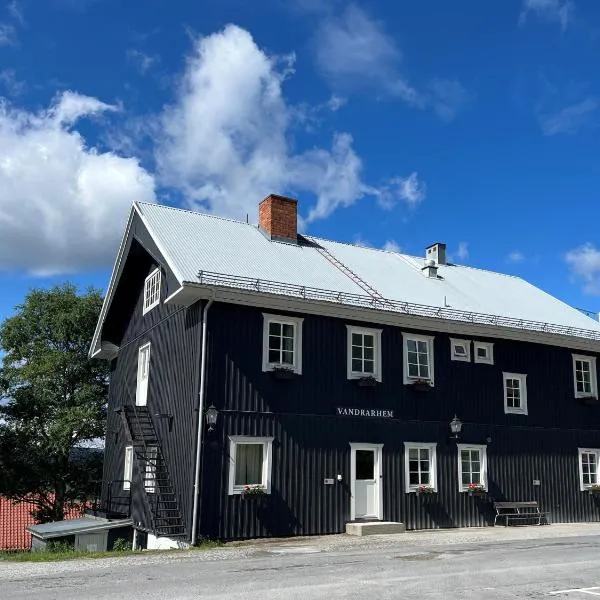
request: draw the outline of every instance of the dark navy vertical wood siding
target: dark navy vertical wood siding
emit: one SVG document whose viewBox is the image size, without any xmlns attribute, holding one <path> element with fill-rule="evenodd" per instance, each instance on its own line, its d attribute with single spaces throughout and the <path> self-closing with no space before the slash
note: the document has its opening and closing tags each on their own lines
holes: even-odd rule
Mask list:
<svg viewBox="0 0 600 600">
<path fill-rule="evenodd" d="M 553 521 L 600 520 L 600 509 L 595 498 L 579 490 L 577 447 L 600 447 L 600 407 L 582 405 L 573 394 L 572 353 L 569 349 L 509 341 L 477 339 L 494 342 L 494 365 L 450 361 L 450 335 L 435 334 L 435 389 L 421 394 L 402 385 L 402 333 L 400 328 L 383 327 L 382 340 L 383 382 L 374 388 L 361 388 L 346 379 L 346 321 L 303 315 L 303 373 L 290 381 L 277 380 L 262 371 L 262 313 L 253 308 L 215 303 L 209 315 L 210 363 L 207 402 L 218 407 L 221 416 L 215 434 L 205 439 L 204 476 L 201 531 L 205 535 L 227 539 L 271 535 L 300 535 L 341 532 L 350 518 L 350 442 L 383 444 L 383 519 L 405 522 L 408 528 L 426 528 L 485 525 L 494 522 L 490 500 L 537 500 Z M 273 436 L 272 492 L 269 497 L 245 498 L 227 495 L 229 466 L 228 435 Z M 456 441 L 450 440 L 448 423 L 456 412 L 464 423 L 460 443 L 487 444 L 489 494 L 483 499 L 458 492 L 458 466 Z M 437 442 L 438 495 L 427 499 L 404 492 L 404 442 Z M 502 371 L 527 374 L 528 415 L 505 415 Z M 394 419 L 335 416 L 337 406 L 394 410 Z M 324 485 L 324 479 L 340 475 L 344 478 L 340 484 Z"/>
<path fill-rule="evenodd" d="M 130 292 L 127 297 L 122 293 L 124 303 L 121 308 L 130 311 L 131 316 L 119 341 L 120 349 L 118 357 L 113 363 L 110 387 L 103 485 L 103 499 L 107 501 L 109 482 L 123 479 L 124 448 L 128 443 L 120 416 L 114 411 L 124 405 L 135 404 L 138 349 L 147 342 L 151 342 L 151 350 L 148 395 L 148 409 L 156 427 L 171 479 L 174 485 L 187 531 L 191 533 L 191 483 L 195 445 L 196 406 L 198 373 L 198 323 L 201 316 L 201 305 L 196 304 L 188 308 L 160 305 L 143 316 L 143 280 L 161 262 L 147 261 L 133 261 L 131 271 L 143 268 L 142 276 L 134 278 L 138 282 L 137 286 L 124 286 Z M 146 528 L 151 528 L 151 521 L 141 481 L 140 465 L 134 459 L 132 499 L 132 515 L 135 522 Z M 169 285 L 169 279 L 165 274 L 162 279 L 161 294 L 162 300 L 174 291 Z M 172 427 L 169 431 L 169 418 L 158 418 L 156 414 L 173 415 Z M 120 486 L 113 486 L 113 494 L 120 490 L 121 495 L 127 495 Z M 125 271 L 126 278 L 130 273 L 128 265 Z"/>
</svg>

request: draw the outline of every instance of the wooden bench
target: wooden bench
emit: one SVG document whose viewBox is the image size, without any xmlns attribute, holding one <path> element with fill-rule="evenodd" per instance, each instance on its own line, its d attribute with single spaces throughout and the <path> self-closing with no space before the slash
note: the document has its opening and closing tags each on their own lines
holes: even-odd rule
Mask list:
<svg viewBox="0 0 600 600">
<path fill-rule="evenodd" d="M 537 501 L 529 501 L 525 502 L 494 502 L 494 507 L 496 511 L 494 522 L 494 526 L 499 518 L 504 518 L 505 522 L 505 527 L 509 525 L 511 521 L 525 523 L 528 521 L 537 521 L 537 525 L 541 525 L 543 520 L 548 524 L 547 513 L 541 512 Z"/>
</svg>

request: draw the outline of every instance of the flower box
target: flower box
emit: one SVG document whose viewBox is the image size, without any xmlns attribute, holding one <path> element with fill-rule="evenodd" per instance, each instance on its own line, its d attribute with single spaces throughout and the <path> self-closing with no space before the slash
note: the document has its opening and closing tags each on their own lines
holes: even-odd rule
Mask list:
<svg viewBox="0 0 600 600">
<path fill-rule="evenodd" d="M 241 493 L 242 499 L 258 497 L 264 497 L 266 494 L 266 490 L 264 486 L 260 485 L 245 485 Z"/>
<path fill-rule="evenodd" d="M 485 488 L 482 484 L 476 483 L 469 483 L 467 487 L 468 494 L 471 496 L 476 495 L 484 495 L 486 492 Z"/>
<path fill-rule="evenodd" d="M 289 380 L 293 379 L 294 375 L 293 369 L 285 367 L 274 367 L 271 372 L 272 376 L 276 379 L 285 380 Z"/>
<path fill-rule="evenodd" d="M 594 405 L 598 403 L 598 398 L 594 396 L 584 396 L 580 398 L 581 402 L 586 405 Z"/>
<path fill-rule="evenodd" d="M 415 380 L 407 385 L 415 391 L 420 392 L 427 392 L 432 388 L 430 380 L 422 380 L 418 379 L 420 380 Z"/>
<path fill-rule="evenodd" d="M 377 385 L 377 381 L 375 377 L 371 376 L 364 376 L 366 377 L 361 377 L 357 379 L 357 383 L 359 387 L 374 387 Z"/>
<path fill-rule="evenodd" d="M 600 494 L 600 484 L 594 484 L 587 487 L 588 494 Z"/>
<path fill-rule="evenodd" d="M 416 490 L 417 495 L 421 496 L 433 496 L 437 494 L 437 490 L 431 486 L 427 485 L 420 485 Z"/>
</svg>

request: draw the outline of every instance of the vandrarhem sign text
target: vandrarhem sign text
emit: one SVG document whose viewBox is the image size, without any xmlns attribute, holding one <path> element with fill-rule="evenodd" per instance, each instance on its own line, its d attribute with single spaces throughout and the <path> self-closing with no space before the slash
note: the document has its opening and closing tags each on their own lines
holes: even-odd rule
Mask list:
<svg viewBox="0 0 600 600">
<path fill-rule="evenodd" d="M 370 409 L 354 408 L 340 407 L 336 407 L 336 414 L 339 416 L 371 417 L 386 418 L 394 418 L 394 410 Z"/>
</svg>

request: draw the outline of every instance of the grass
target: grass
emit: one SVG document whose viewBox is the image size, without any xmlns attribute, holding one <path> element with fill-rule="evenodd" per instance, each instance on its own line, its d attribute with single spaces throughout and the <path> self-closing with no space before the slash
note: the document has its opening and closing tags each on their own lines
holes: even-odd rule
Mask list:
<svg viewBox="0 0 600 600">
<path fill-rule="evenodd" d="M 141 555 L 142 551 L 138 550 L 134 551 L 132 550 L 97 552 L 93 552 L 74 550 L 63 550 L 59 551 L 13 552 L 0 552 L 0 561 L 13 562 L 52 562 L 82 559 L 97 559 L 121 557 L 136 555 Z M 197 546 L 186 549 L 158 550 L 148 552 L 155 553 L 168 553 L 203 550 L 207 550 L 222 546 L 222 543 L 209 540 L 202 542 Z"/>
</svg>

